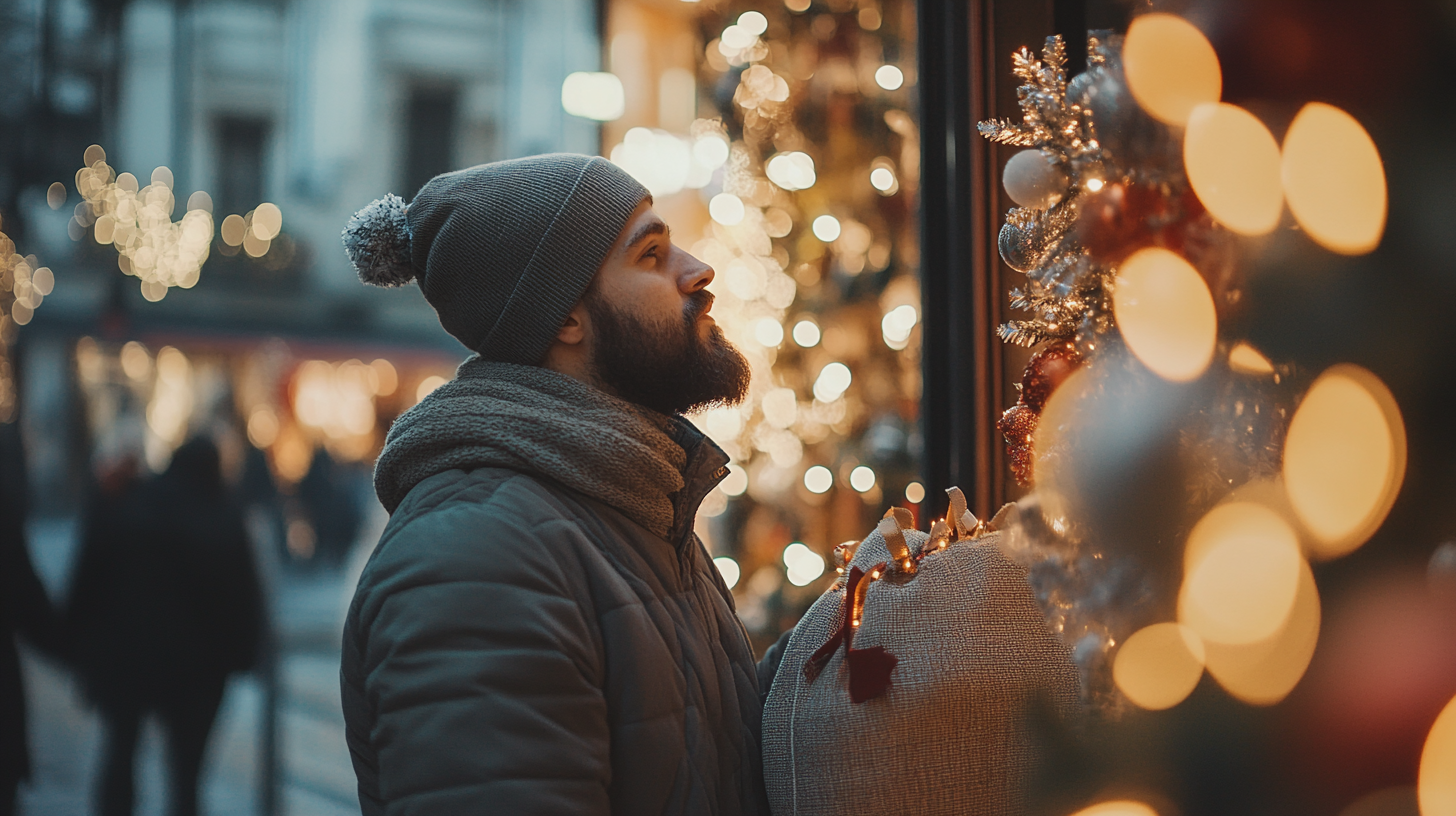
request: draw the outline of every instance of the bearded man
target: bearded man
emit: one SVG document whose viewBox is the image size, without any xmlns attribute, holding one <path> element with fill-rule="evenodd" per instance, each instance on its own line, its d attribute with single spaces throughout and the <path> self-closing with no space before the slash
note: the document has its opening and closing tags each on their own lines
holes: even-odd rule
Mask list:
<svg viewBox="0 0 1456 816">
<path fill-rule="evenodd" d="M 448 382 L 395 421 L 375 469 L 375 492 L 392 517 L 360 580 L 344 632 L 341 680 L 348 739 L 364 814 L 767 814 L 759 752 L 760 697 L 751 650 L 725 585 L 693 529 L 698 503 L 727 473 L 725 454 L 680 415 L 694 408 L 739 403 L 748 389 L 748 366 L 710 316 L 712 269 L 674 245 L 643 186 L 603 158 L 556 154 L 488 164 L 434 178 L 408 205 L 391 195 L 358 212 L 345 232 L 345 247 L 364 282 L 393 287 L 415 280 L 445 329 L 475 353 Z"/>
</svg>

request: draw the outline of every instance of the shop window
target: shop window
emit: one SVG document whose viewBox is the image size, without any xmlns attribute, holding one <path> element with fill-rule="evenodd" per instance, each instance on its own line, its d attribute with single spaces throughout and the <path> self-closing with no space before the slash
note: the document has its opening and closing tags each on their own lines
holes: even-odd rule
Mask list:
<svg viewBox="0 0 1456 816">
<path fill-rule="evenodd" d="M 790 625 L 833 577 L 833 546 L 862 536 L 889 507 L 903 506 L 917 513 L 924 499 L 920 422 L 919 141 L 915 3 L 717 4 L 710 8 L 616 1 L 610 5 L 607 31 L 611 68 L 627 86 L 628 113 L 603 128 L 603 151 L 645 184 L 679 244 L 714 267 L 715 316 L 727 336 L 750 359 L 755 377 L 746 403 L 693 418 L 731 456 L 731 476 L 706 499 L 698 526 L 739 596 L 739 609 L 755 639 L 769 641 Z"/>
</svg>

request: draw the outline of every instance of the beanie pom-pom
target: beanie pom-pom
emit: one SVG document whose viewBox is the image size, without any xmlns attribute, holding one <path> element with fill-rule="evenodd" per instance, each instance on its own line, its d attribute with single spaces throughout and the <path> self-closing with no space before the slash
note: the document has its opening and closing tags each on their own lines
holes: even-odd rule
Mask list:
<svg viewBox="0 0 1456 816">
<path fill-rule="evenodd" d="M 345 250 L 363 283 L 384 287 L 394 287 L 406 285 L 415 277 L 412 263 L 410 230 L 406 219 L 407 205 L 398 195 L 389 194 L 358 211 L 348 222 L 342 237 Z"/>
</svg>

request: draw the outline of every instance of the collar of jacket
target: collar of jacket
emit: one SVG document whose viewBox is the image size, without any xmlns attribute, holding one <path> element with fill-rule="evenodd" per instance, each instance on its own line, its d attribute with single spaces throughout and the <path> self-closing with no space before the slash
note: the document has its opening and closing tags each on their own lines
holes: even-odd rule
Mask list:
<svg viewBox="0 0 1456 816">
<path fill-rule="evenodd" d="M 728 474 L 729 456 L 705 434 L 684 418 L 676 415 L 673 419 L 672 437 L 685 451 L 686 463 L 683 469 L 684 486 L 674 497 L 674 520 L 668 540 L 675 545 L 680 545 L 691 531 L 701 502 Z"/>
</svg>

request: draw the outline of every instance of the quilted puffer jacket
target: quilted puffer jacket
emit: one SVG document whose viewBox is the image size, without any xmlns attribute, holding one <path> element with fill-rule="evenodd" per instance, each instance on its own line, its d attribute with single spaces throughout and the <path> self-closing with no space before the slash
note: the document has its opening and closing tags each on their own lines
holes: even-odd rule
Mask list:
<svg viewBox="0 0 1456 816">
<path fill-rule="evenodd" d="M 345 625 L 341 674 L 345 719 L 363 814 L 767 814 L 759 751 L 760 700 L 751 649 L 721 577 L 691 527 L 700 500 L 726 473 L 726 455 L 681 418 L 647 417 L 672 445 L 633 425 L 645 415 L 634 407 L 552 373 L 476 361 L 396 423 L 376 471 L 376 487 L 392 517 L 362 576 Z M 589 494 L 591 472 L 603 472 L 603 449 L 640 473 L 666 447 L 680 486 L 662 496 L 671 512 L 666 529 L 648 529 L 659 519 L 639 509 L 630 514 Z M 655 438 L 643 446 L 615 440 L 635 435 Z M 572 444 L 598 448 L 571 459 Z"/>
</svg>

